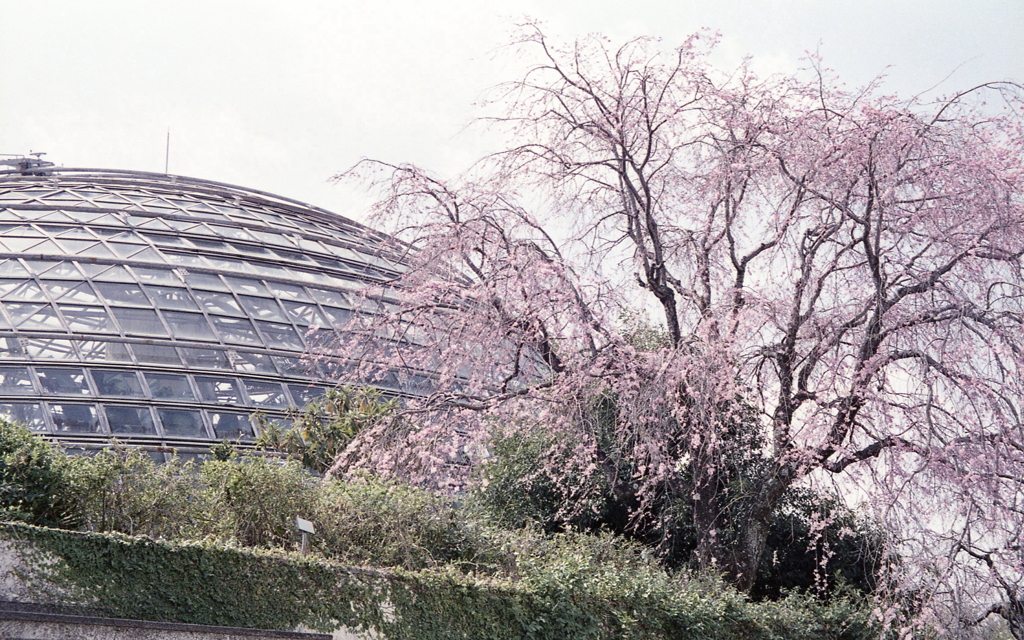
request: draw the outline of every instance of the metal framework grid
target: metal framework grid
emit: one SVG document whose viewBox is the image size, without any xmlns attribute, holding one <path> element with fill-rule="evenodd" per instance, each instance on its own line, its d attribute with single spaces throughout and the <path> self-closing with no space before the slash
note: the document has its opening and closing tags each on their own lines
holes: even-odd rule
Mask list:
<svg viewBox="0 0 1024 640">
<path fill-rule="evenodd" d="M 149 450 L 157 458 L 172 450 L 185 454 L 205 452 L 214 440 L 252 441 L 258 429 L 250 414 L 260 410 L 271 419 L 286 420 L 287 410 L 322 395 L 336 380 L 328 352 L 354 313 L 375 313 L 387 301 L 370 301 L 354 294 L 366 283 L 390 280 L 404 268 L 390 238 L 330 212 L 269 194 L 218 183 L 153 173 L 59 168 L 40 176 L 0 171 L 0 413 L 72 448 L 97 448 L 114 438 Z M 417 393 L 429 375 L 386 375 L 372 382 L 396 394 Z"/>
</svg>

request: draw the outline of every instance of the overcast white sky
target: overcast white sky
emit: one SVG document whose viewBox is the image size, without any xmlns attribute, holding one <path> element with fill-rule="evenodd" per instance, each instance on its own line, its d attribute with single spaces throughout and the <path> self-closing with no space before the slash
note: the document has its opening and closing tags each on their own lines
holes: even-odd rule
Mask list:
<svg viewBox="0 0 1024 640">
<path fill-rule="evenodd" d="M 733 68 L 744 55 L 751 55 L 761 70 L 794 71 L 804 51 L 817 49 L 850 86 L 859 86 L 886 71 L 889 90 L 910 96 L 938 85 L 943 94 L 991 80 L 1024 80 L 1024 0 L 527 0 L 381 0 L 374 4 L 348 1 L 104 0 L 0 0 L 0 154 L 45 151 L 59 165 L 163 171 L 166 133 L 170 129 L 170 172 L 258 188 L 358 217 L 351 190 L 326 183 L 329 177 L 364 157 L 414 162 L 448 175 L 465 168 L 487 148 L 487 139 L 464 129 L 478 113 L 472 105 L 488 87 L 519 75 L 521 61 L 491 54 L 508 40 L 513 23 L 526 15 L 546 22 L 548 34 L 567 39 L 600 31 L 617 41 L 640 35 L 659 36 L 669 48 L 703 26 L 722 32 L 721 65 Z"/>
</svg>

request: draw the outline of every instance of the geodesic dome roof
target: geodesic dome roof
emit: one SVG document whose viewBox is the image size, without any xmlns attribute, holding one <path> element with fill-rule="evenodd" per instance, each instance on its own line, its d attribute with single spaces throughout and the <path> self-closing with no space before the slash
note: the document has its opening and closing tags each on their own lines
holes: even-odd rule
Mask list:
<svg viewBox="0 0 1024 640">
<path fill-rule="evenodd" d="M 321 394 L 336 381 L 337 365 L 327 354 L 354 312 L 374 312 L 375 302 L 354 294 L 367 283 L 392 279 L 403 267 L 389 237 L 324 210 L 261 192 L 195 179 L 142 172 L 60 168 L 29 175 L 16 171 L 0 172 L 0 413 L 70 446 L 101 446 L 113 437 L 153 450 L 199 451 L 221 439 L 251 441 L 259 428 L 249 417 L 257 410 L 276 420 Z M 395 376 L 383 375 L 373 383 L 403 394 Z M 404 385 L 418 376 L 403 376 Z"/>
</svg>

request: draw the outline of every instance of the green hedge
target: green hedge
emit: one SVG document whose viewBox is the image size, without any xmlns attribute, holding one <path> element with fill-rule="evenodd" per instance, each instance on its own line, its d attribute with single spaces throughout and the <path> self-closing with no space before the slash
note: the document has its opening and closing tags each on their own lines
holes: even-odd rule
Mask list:
<svg viewBox="0 0 1024 640">
<path fill-rule="evenodd" d="M 751 604 L 734 591 L 711 583 L 674 578 L 662 573 L 596 570 L 586 557 L 563 553 L 556 562 L 515 580 L 485 580 L 452 572 L 408 572 L 350 568 L 279 551 L 245 549 L 198 543 L 177 544 L 117 534 L 82 533 L 7 523 L 0 526 L 0 539 L 21 540 L 29 575 L 22 576 L 40 595 L 100 610 L 113 617 L 270 629 L 291 630 L 302 624 L 325 633 L 339 627 L 376 630 L 380 637 L 396 640 L 500 639 L 555 639 L 686 638 L 755 639 L 820 638 L 841 640 L 877 637 L 866 608 L 841 597 L 826 605 L 797 595 L 776 603 Z"/>
</svg>

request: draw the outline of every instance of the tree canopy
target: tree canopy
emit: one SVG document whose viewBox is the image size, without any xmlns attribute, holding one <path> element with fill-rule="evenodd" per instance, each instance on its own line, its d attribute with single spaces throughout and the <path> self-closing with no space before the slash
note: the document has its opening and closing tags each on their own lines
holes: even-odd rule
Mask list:
<svg viewBox="0 0 1024 640">
<path fill-rule="evenodd" d="M 815 58 L 797 75 L 760 78 L 747 66 L 723 74 L 707 62 L 715 40 L 699 33 L 669 52 L 649 38 L 614 45 L 596 35 L 564 46 L 549 41 L 536 25 L 525 25 L 515 45 L 537 62 L 518 79 L 496 89 L 492 125 L 506 134 L 508 145 L 456 179 L 442 180 L 415 166 L 366 161 L 347 173 L 380 190 L 374 220 L 407 243 L 409 267 L 398 279 L 365 292 L 381 313 L 354 318 L 351 339 L 337 346 L 359 376 L 398 366 L 433 372 L 431 395 L 407 407 L 413 426 L 399 438 L 382 426 L 361 432 L 339 462 L 422 478 L 442 471 L 468 443 L 485 439 L 489 417 L 511 427 L 544 425 L 564 448 L 553 478 L 600 472 L 635 522 L 658 527 L 656 506 L 670 500 L 688 504 L 698 563 L 749 591 L 765 548 L 771 517 L 791 487 L 827 483 L 882 518 L 901 540 L 902 573 L 888 583 L 934 608 L 941 600 L 964 625 L 998 613 L 1021 638 L 1021 562 L 1024 365 L 1024 143 L 1019 86 L 1006 83 L 985 84 L 933 102 L 882 95 L 877 86 L 848 90 Z M 653 314 L 667 338 L 641 347 L 621 320 L 623 311 Z"/>
</svg>

